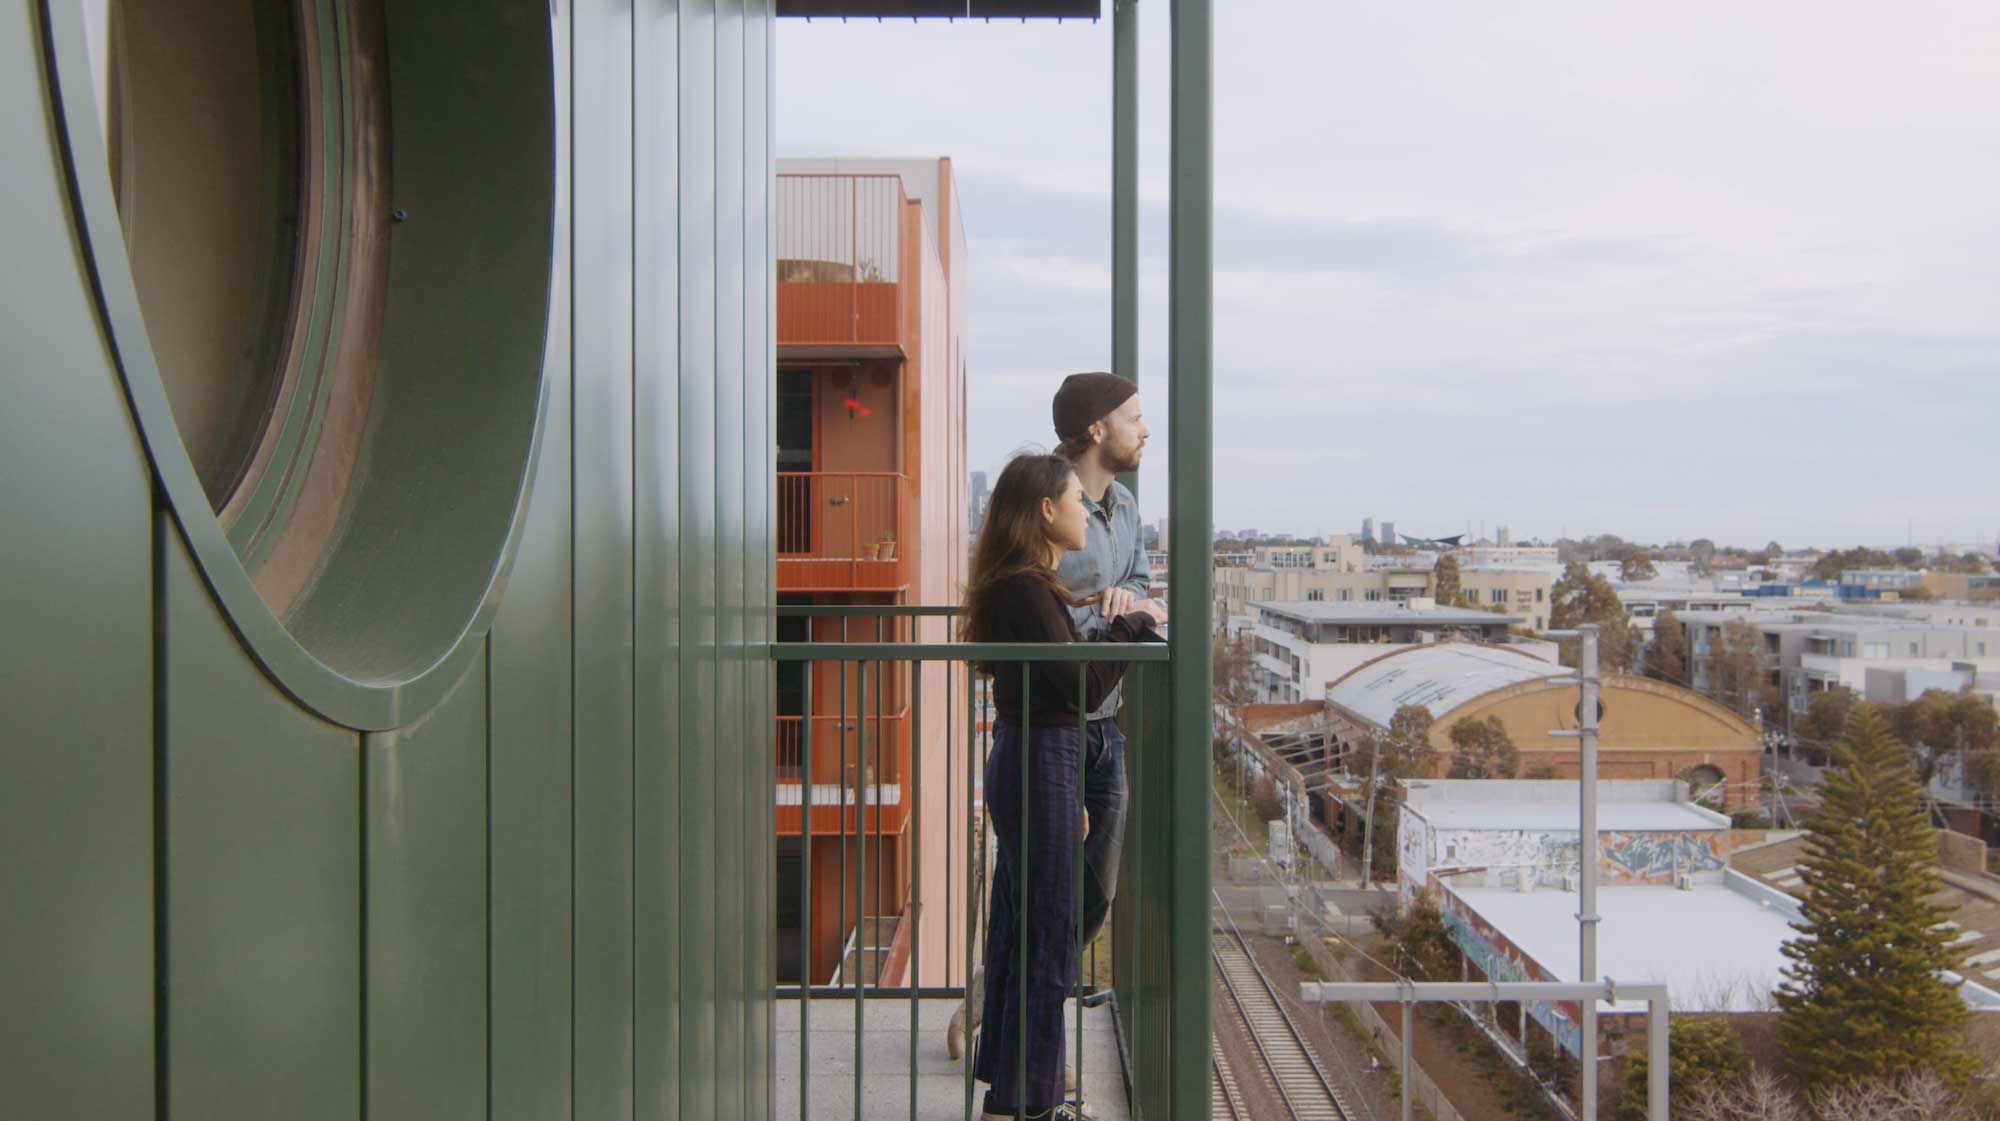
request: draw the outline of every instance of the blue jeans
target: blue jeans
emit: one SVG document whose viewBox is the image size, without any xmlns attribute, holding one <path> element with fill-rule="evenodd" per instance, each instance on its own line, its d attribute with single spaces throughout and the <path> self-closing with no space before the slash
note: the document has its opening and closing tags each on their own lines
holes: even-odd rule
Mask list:
<svg viewBox="0 0 2000 1121">
<path fill-rule="evenodd" d="M 1122 850 L 1122 830 L 1127 794 L 1124 754 L 1125 740 L 1115 717 L 1087 722 L 1084 769 L 1084 797 L 1090 820 L 1090 830 L 1084 842 L 1083 944 L 1093 941 L 1106 921 L 1116 891 Z"/>
<path fill-rule="evenodd" d="M 1082 738 L 1074 724 L 1022 729 L 1018 724 L 997 721 L 984 775 L 985 802 L 994 826 L 998 852 L 989 894 L 983 1014 L 974 1074 L 990 1086 L 985 1105 L 987 1112 L 1012 1113 L 1018 1106 L 1033 1114 L 1045 1111 L 1064 1101 L 1064 1003 L 1077 984 L 1077 860 L 1083 844 L 1078 816 Z"/>
</svg>

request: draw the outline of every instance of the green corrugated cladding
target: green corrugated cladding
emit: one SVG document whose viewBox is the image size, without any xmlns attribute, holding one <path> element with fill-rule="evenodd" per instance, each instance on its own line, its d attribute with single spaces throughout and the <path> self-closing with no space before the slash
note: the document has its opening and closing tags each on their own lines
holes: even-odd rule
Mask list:
<svg viewBox="0 0 2000 1121">
<path fill-rule="evenodd" d="M 306 710 L 276 686 L 240 642 L 158 491 L 101 322 L 68 189 L 39 5 L 10 2 L 0 17 L 0 321 L 7 351 L 0 396 L 0 704 L 7 728 L 0 759 L 0 1114 L 40 1118 L 765 1118 L 770 1109 L 772 807 L 771 570 L 770 4 L 583 1 L 556 7 L 557 228 L 540 450 L 512 567 L 489 632 L 441 701 L 394 729 L 359 732 Z M 538 18 L 544 7 L 525 4 L 493 19 Z"/>
</svg>

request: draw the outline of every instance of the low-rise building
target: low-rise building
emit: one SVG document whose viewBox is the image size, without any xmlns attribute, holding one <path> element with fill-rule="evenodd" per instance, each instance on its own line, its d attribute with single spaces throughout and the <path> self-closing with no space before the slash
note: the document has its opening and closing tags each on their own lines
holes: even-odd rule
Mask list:
<svg viewBox="0 0 2000 1121">
<path fill-rule="evenodd" d="M 1432 885 L 1434 877 L 1451 877 L 1456 884 L 1516 889 L 1573 885 L 1580 870 L 1579 782 L 1573 781 L 1469 780 L 1413 780 L 1404 783 L 1397 838 L 1398 893 L 1405 901 Z M 1685 876 L 1704 882 L 1720 882 L 1726 861 L 1730 818 L 1688 801 L 1688 784 L 1671 780 L 1598 782 L 1596 862 L 1602 883 L 1678 884 Z"/>
<path fill-rule="evenodd" d="M 1219 555 L 1213 581 L 1213 617 L 1216 630 L 1235 637 L 1255 625 L 1258 605 L 1288 601 L 1377 604 L 1436 597 L 1435 556 L 1366 555 L 1344 535 L 1319 545 L 1258 547 L 1247 564 L 1228 563 Z M 1468 603 L 1518 616 L 1517 623 L 1537 631 L 1547 629 L 1554 572 L 1545 569 L 1505 567 L 1461 567 L 1460 584 Z"/>
<path fill-rule="evenodd" d="M 1346 744 L 1388 728 L 1398 708 L 1421 704 L 1433 717 L 1431 742 L 1439 757 L 1434 777 L 1445 777 L 1452 757 L 1451 729 L 1462 720 L 1497 718 L 1520 753 L 1518 776 L 1575 778 L 1579 770 L 1575 741 L 1549 735 L 1576 729 L 1577 688 L 1572 671 L 1510 646 L 1446 643 L 1404 649 L 1362 664 L 1335 682 L 1326 694 L 1333 727 Z M 1604 779 L 1688 779 L 1703 800 L 1716 799 L 1725 812 L 1756 805 L 1761 774 L 1761 739 L 1757 728 L 1729 709 L 1684 687 L 1650 679 L 1612 674 L 1602 680 L 1599 773 Z"/>
<path fill-rule="evenodd" d="M 1968 612 L 1969 623 L 1933 621 L 1938 617 L 1931 608 L 1898 609 L 1883 605 L 1866 609 L 1814 610 L 1749 608 L 1714 611 L 1691 611 L 1678 617 L 1686 628 L 1691 684 L 1698 689 L 1708 689 L 1708 662 L 1721 644 L 1724 630 L 1733 623 L 1746 623 L 1759 633 L 1770 684 L 1788 698 L 1793 713 L 1805 712 L 1811 694 L 1841 685 L 1865 693 L 1869 668 L 1948 669 L 1951 663 L 2000 659 L 2000 608 L 1981 613 L 1978 609 L 1960 608 L 1945 611 Z"/>
<path fill-rule="evenodd" d="M 1257 603 L 1257 623 L 1245 634 L 1252 647 L 1253 677 L 1259 701 L 1277 703 L 1323 700 L 1327 686 L 1356 666 L 1397 649 L 1459 639 L 1500 645 L 1514 644 L 1552 664 L 1557 660 L 1557 646 L 1551 642 L 1514 641 L 1509 632 L 1522 618 L 1463 608 L 1444 607 L 1420 598 L 1390 602 L 1366 603 L 1313 601 Z"/>
</svg>

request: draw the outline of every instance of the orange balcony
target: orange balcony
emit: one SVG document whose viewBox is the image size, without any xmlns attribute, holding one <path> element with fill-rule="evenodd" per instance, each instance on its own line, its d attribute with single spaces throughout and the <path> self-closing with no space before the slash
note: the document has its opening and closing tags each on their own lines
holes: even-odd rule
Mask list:
<svg viewBox="0 0 2000 1121">
<path fill-rule="evenodd" d="M 894 592 L 904 590 L 911 581 L 907 539 L 908 478 L 894 472 L 803 472 L 778 475 L 778 592 L 789 593 Z"/>
<path fill-rule="evenodd" d="M 901 354 L 909 313 L 901 286 L 905 222 L 917 220 L 896 175 L 828 174 L 790 174 L 778 176 L 776 195 L 776 254 L 777 344 L 782 347 L 813 347 L 853 353 Z"/>
<path fill-rule="evenodd" d="M 813 834 L 833 836 L 855 832 L 858 815 L 864 814 L 868 834 L 899 834 L 909 814 L 904 779 L 910 761 L 910 709 L 906 704 L 901 710 L 884 715 L 816 714 L 813 718 Z M 805 716 L 777 717 L 777 797 L 775 834 L 783 836 L 799 836 L 803 809 L 801 765 Z"/>
</svg>

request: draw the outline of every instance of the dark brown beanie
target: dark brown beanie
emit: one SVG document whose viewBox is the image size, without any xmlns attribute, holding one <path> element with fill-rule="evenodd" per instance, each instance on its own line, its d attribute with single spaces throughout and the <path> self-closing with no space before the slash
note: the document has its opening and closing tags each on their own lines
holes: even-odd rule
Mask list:
<svg viewBox="0 0 2000 1121">
<path fill-rule="evenodd" d="M 1066 377 L 1055 395 L 1052 408 L 1055 431 L 1059 442 L 1066 442 L 1081 436 L 1094 424 L 1119 407 L 1138 391 L 1135 383 L 1117 375 L 1105 372 L 1075 373 Z"/>
</svg>

